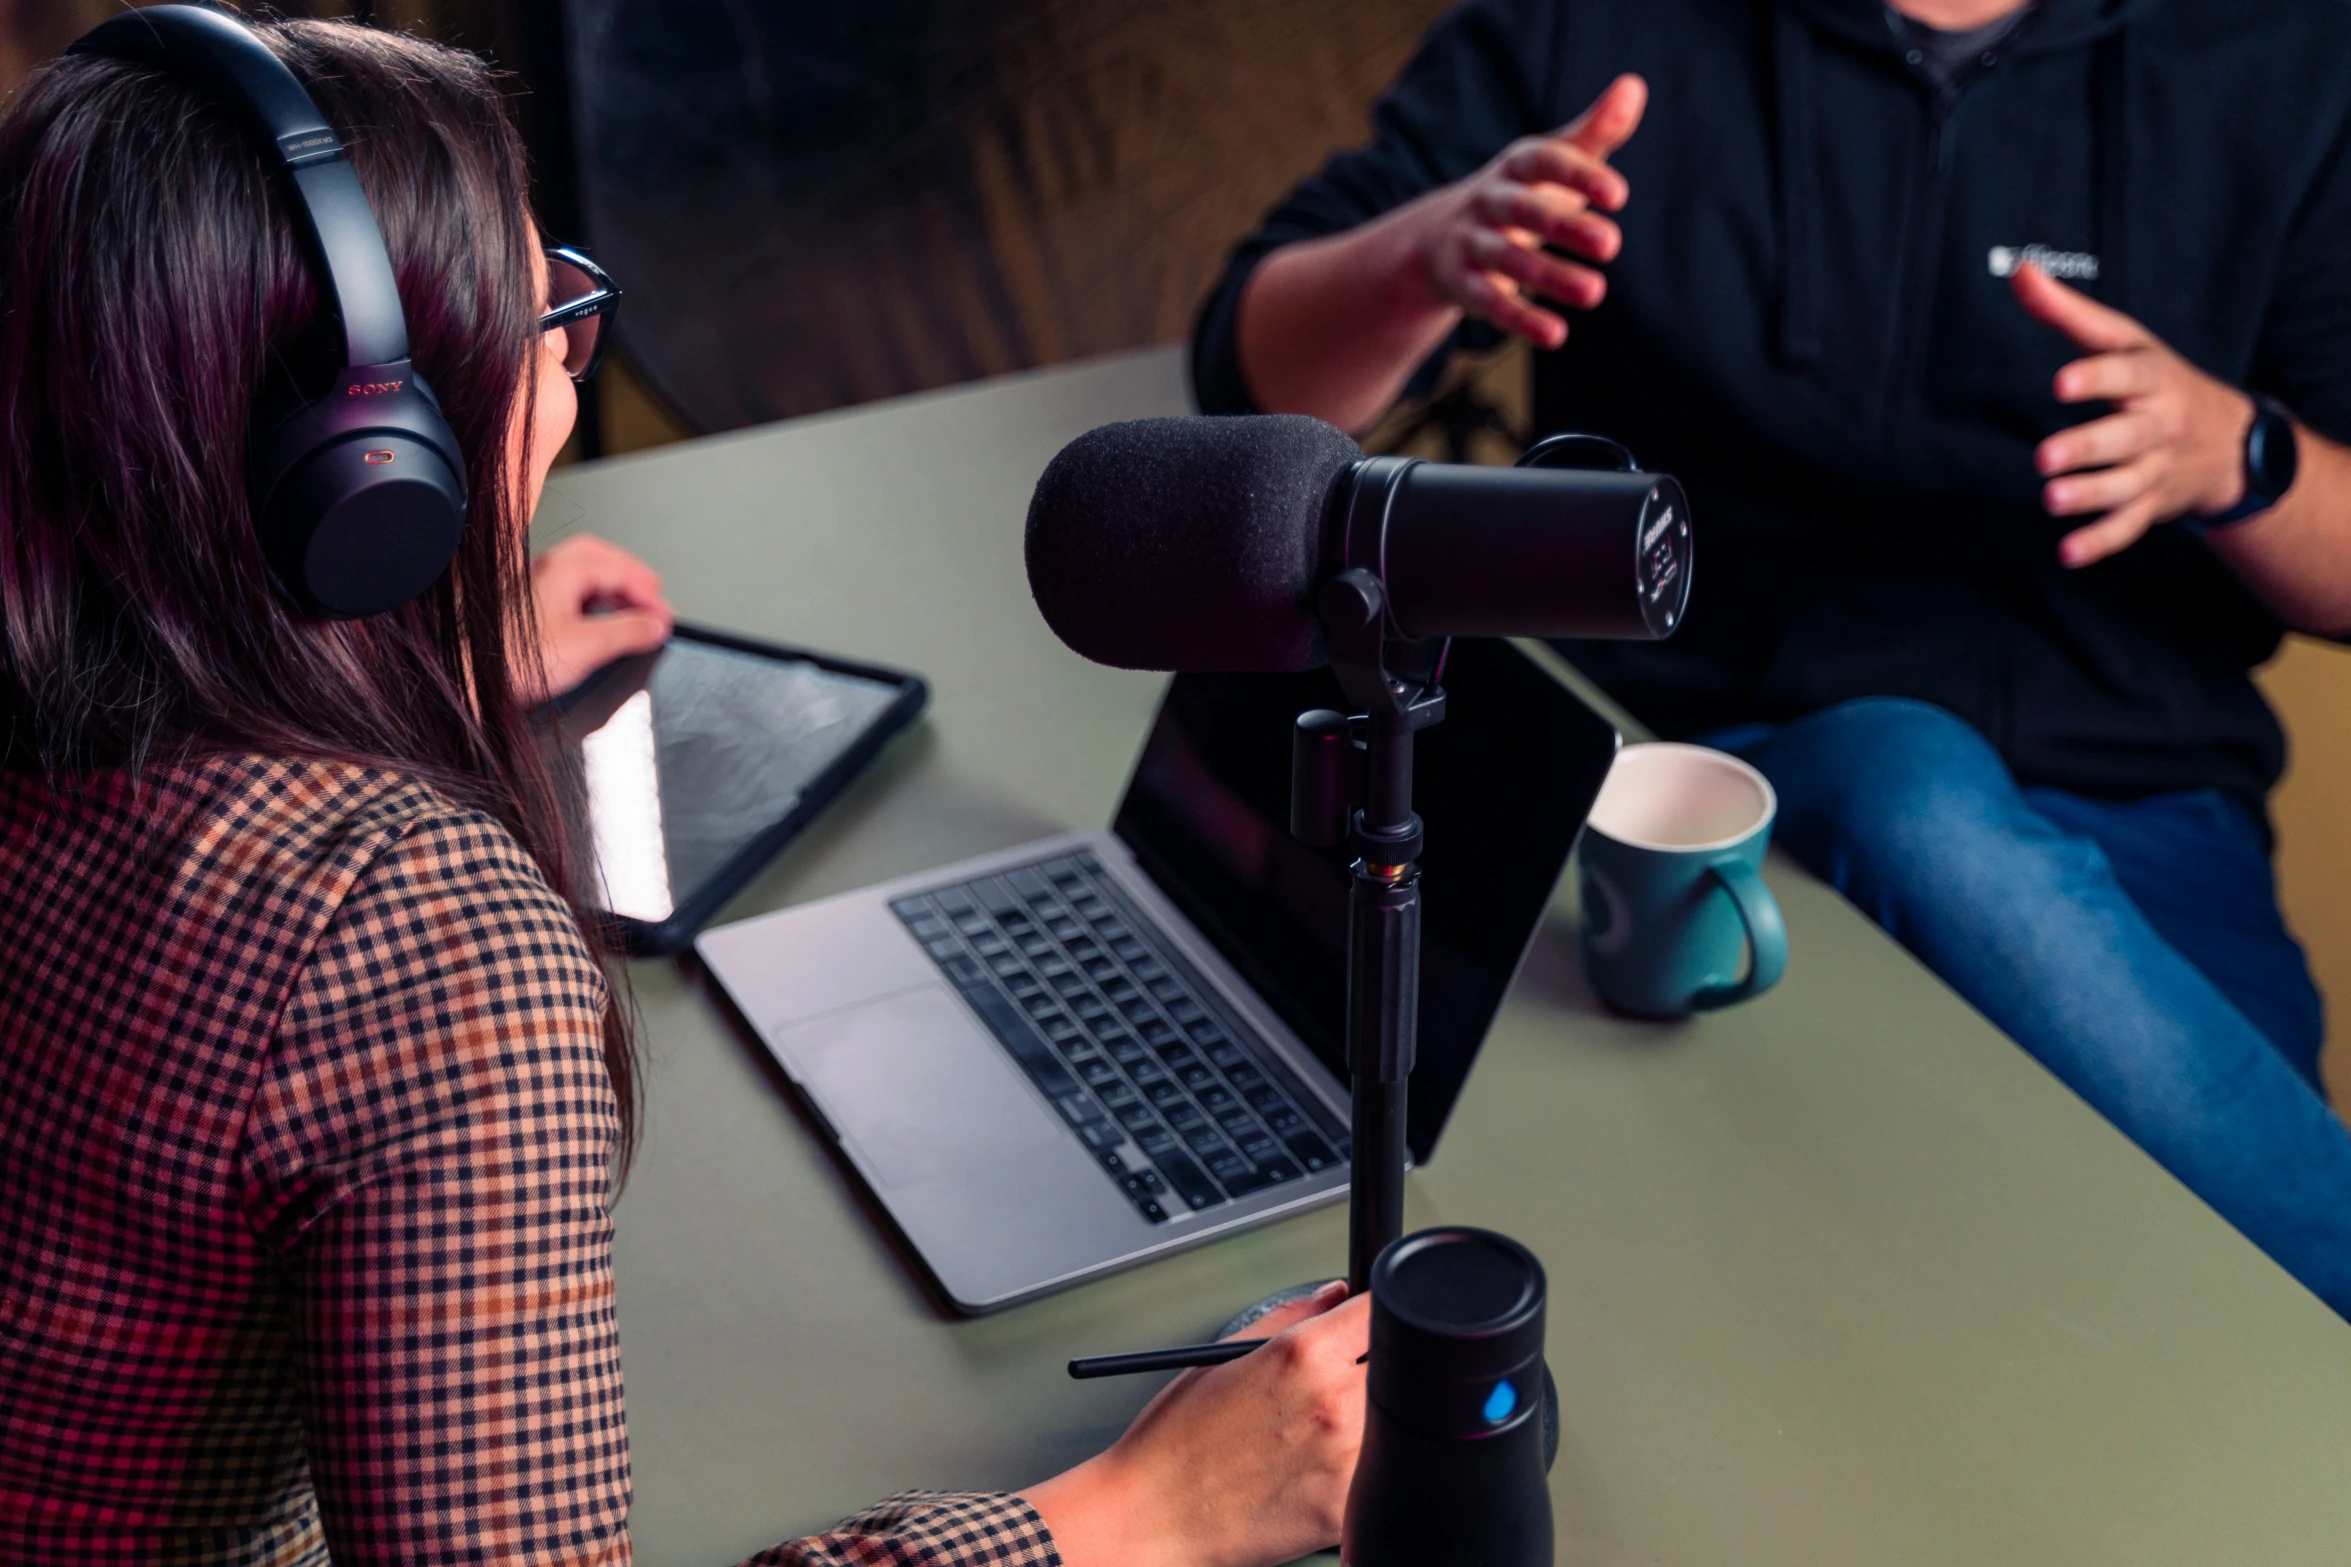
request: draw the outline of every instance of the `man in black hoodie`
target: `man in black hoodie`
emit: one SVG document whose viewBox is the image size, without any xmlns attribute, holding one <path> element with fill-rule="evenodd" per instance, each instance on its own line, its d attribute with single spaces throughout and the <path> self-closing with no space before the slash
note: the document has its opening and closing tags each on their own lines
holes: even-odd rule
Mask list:
<svg viewBox="0 0 2351 1567">
<path fill-rule="evenodd" d="M 1474 0 L 1441 21 L 1378 112 L 1372 144 L 1332 159 L 1243 244 L 1199 323 L 1193 373 L 1204 410 L 1306 412 L 1361 430 L 1466 334 L 1500 329 L 1532 340 L 1537 429 L 1605 432 L 1686 483 L 1703 538 L 1695 597 L 1681 634 L 1665 645 L 1575 645 L 1572 656 L 1650 725 L 1748 755 L 1779 789 L 1781 839 L 2337 1310 L 2351 1316 L 2351 1141 L 2319 1089 L 2320 1007 L 2300 952 L 2278 915 L 2267 857 L 2266 795 L 2283 767 L 2283 737 L 2249 677 L 2287 629 L 2351 631 L 2351 7 L 2323 0 Z"/>
</svg>

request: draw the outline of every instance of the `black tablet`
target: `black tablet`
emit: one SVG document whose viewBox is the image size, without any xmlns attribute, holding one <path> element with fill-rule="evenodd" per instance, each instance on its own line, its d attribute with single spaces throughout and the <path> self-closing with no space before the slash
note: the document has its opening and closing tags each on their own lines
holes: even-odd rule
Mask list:
<svg viewBox="0 0 2351 1567">
<path fill-rule="evenodd" d="M 614 921 L 629 951 L 648 954 L 674 952 L 920 714 L 928 691 L 919 676 L 683 625 L 661 651 L 608 665 L 548 710 L 584 818 L 574 826 L 592 861 L 590 898 Z"/>
</svg>

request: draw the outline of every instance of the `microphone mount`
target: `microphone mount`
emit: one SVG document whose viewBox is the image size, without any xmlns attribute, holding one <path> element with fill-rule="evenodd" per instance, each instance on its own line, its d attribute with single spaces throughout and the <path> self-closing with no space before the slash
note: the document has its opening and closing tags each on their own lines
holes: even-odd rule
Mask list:
<svg viewBox="0 0 2351 1567">
<path fill-rule="evenodd" d="M 1419 867 L 1425 829 L 1412 807 L 1414 736 L 1444 719 L 1447 701 L 1440 683 L 1445 645 L 1400 641 L 1389 637 L 1386 594 L 1378 577 L 1358 565 L 1334 575 L 1317 594 L 1317 607 L 1341 690 L 1366 711 L 1351 717 L 1323 709 L 1301 714 L 1294 727 L 1291 831 L 1305 843 L 1325 848 L 1344 841 L 1353 852 L 1347 971 L 1346 1047 L 1352 1081 L 1349 1287 L 1367 1289 L 1373 1262 L 1402 1233 L 1408 1086 L 1416 1055 L 1422 906 Z"/>
</svg>

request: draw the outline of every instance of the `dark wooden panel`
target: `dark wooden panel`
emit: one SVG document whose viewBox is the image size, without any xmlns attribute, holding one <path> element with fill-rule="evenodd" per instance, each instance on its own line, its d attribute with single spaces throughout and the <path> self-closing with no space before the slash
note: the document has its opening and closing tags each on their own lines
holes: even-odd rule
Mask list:
<svg viewBox="0 0 2351 1567">
<path fill-rule="evenodd" d="M 831 0 L 572 0 L 573 50 L 589 228 L 600 253 L 632 291 L 623 333 L 636 364 L 700 428 L 721 429 L 1181 337 L 1231 244 L 1287 186 L 1331 149 L 1363 137 L 1368 106 L 1442 7 L 1438 0 L 865 0 L 848 7 Z"/>
<path fill-rule="evenodd" d="M 702 0 L 283 0 L 274 13 L 359 17 L 480 50 L 515 74 L 517 111 L 533 150 L 540 210 L 552 232 L 592 242 L 630 292 L 621 336 L 631 363 L 692 426 L 717 430 L 1181 337 L 1235 238 L 1324 154 L 1364 136 L 1369 106 L 1447 0 Z M 0 0 L 0 91 L 118 5 L 121 0 Z"/>
</svg>

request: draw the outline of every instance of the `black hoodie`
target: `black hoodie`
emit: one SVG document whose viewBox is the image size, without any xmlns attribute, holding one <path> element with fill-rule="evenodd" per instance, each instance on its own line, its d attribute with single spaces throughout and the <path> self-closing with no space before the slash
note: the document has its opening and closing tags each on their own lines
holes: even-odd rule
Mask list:
<svg viewBox="0 0 2351 1567">
<path fill-rule="evenodd" d="M 1941 704 L 1979 727 L 2022 779 L 2115 798 L 2217 786 L 2257 806 L 2282 767 L 2283 737 L 2248 674 L 2275 650 L 2282 627 L 2188 527 L 2163 526 L 2121 557 L 2075 573 L 2060 568 L 2031 453 L 2040 438 L 2088 415 L 2055 402 L 2052 375 L 2079 350 L 2023 313 L 2003 275 L 2027 251 L 2227 382 L 2278 397 L 2315 431 L 2351 440 L 2351 7 L 2342 0 L 2042 0 L 2020 28 L 1945 87 L 1936 86 L 1878 0 L 1472 0 L 1439 23 L 1378 112 L 1372 145 L 1334 158 L 1242 245 L 1198 326 L 1193 373 L 1206 412 L 1250 411 L 1231 336 L 1235 301 L 1252 266 L 1278 245 L 1346 229 L 1479 168 L 1510 141 L 1571 120 L 1621 71 L 1640 71 L 1653 88 L 1645 124 L 1615 160 L 1634 188 L 1607 300 L 1534 368 L 1537 428 L 1599 430 L 1687 483 L 1699 532 L 1696 597 L 1682 633 L 1662 646 L 1578 644 L 1576 659 L 1659 731 L 1682 736 L 1743 719 L 1785 720 L 1855 696 L 1905 695 Z"/>
</svg>

